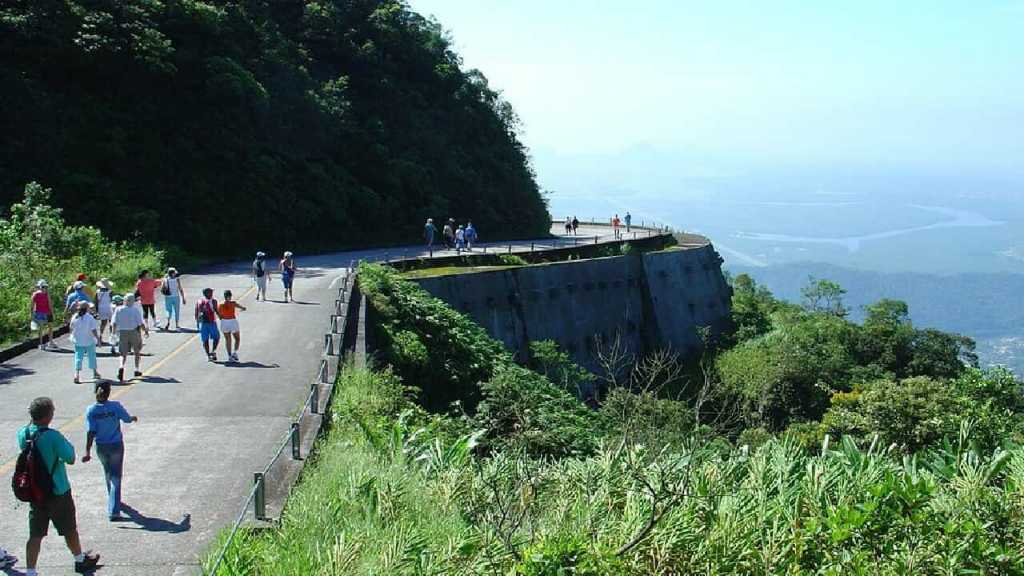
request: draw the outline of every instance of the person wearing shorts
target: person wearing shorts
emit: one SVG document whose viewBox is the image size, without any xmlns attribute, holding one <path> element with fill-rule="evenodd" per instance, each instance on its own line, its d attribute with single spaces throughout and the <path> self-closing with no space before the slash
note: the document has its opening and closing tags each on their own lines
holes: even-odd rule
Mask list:
<svg viewBox="0 0 1024 576">
<path fill-rule="evenodd" d="M 221 320 L 220 325 L 220 329 L 224 333 L 229 362 L 239 362 L 237 352 L 240 346 L 240 328 L 236 313 L 237 309 L 246 310 L 246 307 L 232 300 L 232 292 L 226 289 L 223 294 L 224 300 L 218 307 L 218 314 Z M 234 346 L 232 346 L 232 337 L 234 340 Z"/>
<path fill-rule="evenodd" d="M 31 502 L 29 509 L 29 539 L 26 546 L 26 560 L 27 574 L 34 576 L 43 538 L 48 535 L 49 525 L 52 523 L 58 534 L 63 537 L 69 550 L 74 557 L 74 571 L 84 573 L 94 570 L 98 564 L 99 555 L 91 552 L 83 552 L 78 531 L 75 505 L 65 465 L 73 465 L 75 461 L 75 451 L 73 446 L 60 432 L 49 427 L 54 417 L 55 407 L 51 399 L 46 397 L 37 397 L 30 403 L 29 412 L 32 422 L 19 430 L 17 434 L 18 445 L 23 451 L 29 442 L 33 442 L 44 464 L 52 473 L 52 492 L 41 503 Z"/>
<path fill-rule="evenodd" d="M 164 300 L 166 313 L 166 320 L 163 330 L 169 331 L 170 323 L 173 317 L 176 331 L 180 330 L 180 306 L 186 303 L 185 293 L 177 270 L 173 267 L 169 267 L 163 280 L 161 286 L 161 292 L 164 296 Z"/>
<path fill-rule="evenodd" d="M 261 251 L 256 253 L 256 257 L 252 265 L 252 273 L 257 290 L 256 299 L 266 301 L 266 295 L 267 285 L 270 278 L 270 272 L 266 267 L 266 254 Z"/>
<path fill-rule="evenodd" d="M 36 283 L 37 289 L 32 294 L 30 298 L 30 315 L 32 324 L 38 329 L 39 343 L 39 350 L 45 350 L 48 346 L 52 349 L 56 347 L 53 341 L 53 318 L 52 307 L 48 290 L 48 283 L 41 279 Z M 44 341 L 44 331 L 48 333 L 48 339 Z"/>
<path fill-rule="evenodd" d="M 195 308 L 195 316 L 200 334 L 202 345 L 210 362 L 217 362 L 216 352 L 219 345 L 220 335 L 217 325 L 218 309 L 218 303 L 213 297 L 213 288 L 206 288 L 202 290 L 203 298 L 198 301 Z"/>
<path fill-rule="evenodd" d="M 282 280 L 284 287 L 285 302 L 291 301 L 294 302 L 293 290 L 292 289 L 294 277 L 297 269 L 294 260 L 292 251 L 285 251 L 283 257 L 280 263 L 280 269 L 282 276 Z"/>
<path fill-rule="evenodd" d="M 142 377 L 141 367 L 142 335 L 143 331 L 148 339 L 150 334 L 139 308 L 135 306 L 135 294 L 127 294 L 124 299 L 124 305 L 117 308 L 113 316 L 112 322 L 118 334 L 118 345 L 121 358 L 118 373 L 118 380 L 124 382 L 124 371 L 128 354 L 134 354 L 135 364 L 134 377 Z"/>
<path fill-rule="evenodd" d="M 148 329 L 150 326 L 150 320 L 155 327 L 157 320 L 155 314 L 155 293 L 157 288 L 161 285 L 161 281 L 151 278 L 148 270 L 144 270 L 139 273 L 135 289 L 142 307 L 143 317 Z"/>
</svg>

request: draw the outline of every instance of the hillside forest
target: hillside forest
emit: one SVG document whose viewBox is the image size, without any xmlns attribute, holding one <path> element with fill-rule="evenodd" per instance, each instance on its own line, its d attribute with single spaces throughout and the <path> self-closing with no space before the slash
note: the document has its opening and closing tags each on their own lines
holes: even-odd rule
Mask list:
<svg viewBox="0 0 1024 576">
<path fill-rule="evenodd" d="M 139 238 L 181 248 L 195 256 L 234 256 L 260 249 L 273 253 L 416 241 L 427 216 L 472 219 L 484 238 L 539 236 L 548 233 L 548 214 L 518 132 L 517 114 L 478 70 L 465 70 L 440 24 L 416 14 L 401 0 L 13 0 L 0 5 L 0 125 L 4 126 L 0 171 L 0 206 L 16 203 L 29 181 L 53 191 L 51 200 L 71 225 L 94 225 L 115 242 Z"/>
</svg>

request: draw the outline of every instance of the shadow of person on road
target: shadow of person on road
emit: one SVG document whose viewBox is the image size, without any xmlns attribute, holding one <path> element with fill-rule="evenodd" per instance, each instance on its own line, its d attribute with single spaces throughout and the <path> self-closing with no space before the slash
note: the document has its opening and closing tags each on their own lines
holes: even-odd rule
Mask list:
<svg viewBox="0 0 1024 576">
<path fill-rule="evenodd" d="M 22 376 L 26 376 L 34 373 L 35 371 L 30 369 L 14 366 L 4 364 L 0 364 L 0 384 L 9 384 L 16 378 Z"/>
<path fill-rule="evenodd" d="M 136 530 L 143 530 L 151 532 L 181 533 L 191 530 L 191 515 L 187 513 L 183 515 L 182 520 L 176 523 L 171 521 L 159 518 L 146 516 L 127 504 L 122 504 L 122 509 L 126 515 L 128 520 L 138 526 L 120 526 L 121 529 Z"/>
<path fill-rule="evenodd" d="M 245 362 L 226 362 L 222 363 L 223 366 L 233 368 L 277 368 L 281 367 L 276 363 L 270 365 L 252 361 L 247 361 Z"/>
<path fill-rule="evenodd" d="M 170 378 L 150 375 L 137 378 L 135 380 L 147 383 L 180 383 L 180 380 L 174 378 Z"/>
</svg>

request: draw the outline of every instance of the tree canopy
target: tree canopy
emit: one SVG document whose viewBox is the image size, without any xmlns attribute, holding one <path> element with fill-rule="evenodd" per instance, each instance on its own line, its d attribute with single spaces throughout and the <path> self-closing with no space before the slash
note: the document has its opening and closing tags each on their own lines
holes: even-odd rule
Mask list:
<svg viewBox="0 0 1024 576">
<path fill-rule="evenodd" d="M 523 146 L 517 136 L 519 119 L 479 70 L 464 70 L 440 24 L 416 14 L 402 0 L 12 0 L 0 8 L 0 123 L 6 128 L 0 164 L 0 203 L 13 204 L 25 183 L 35 180 L 56 191 L 53 198 L 71 224 L 94 224 L 115 239 L 142 237 L 170 242 L 197 254 L 226 255 L 261 249 L 312 249 L 414 240 L 427 216 L 471 219 L 486 237 L 535 235 L 548 232 L 548 215 Z"/>
</svg>

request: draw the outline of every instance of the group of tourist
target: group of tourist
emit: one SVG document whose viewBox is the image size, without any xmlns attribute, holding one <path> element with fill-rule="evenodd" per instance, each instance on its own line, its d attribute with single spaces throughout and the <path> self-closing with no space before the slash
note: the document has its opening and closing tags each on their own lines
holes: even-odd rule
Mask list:
<svg viewBox="0 0 1024 576">
<path fill-rule="evenodd" d="M 63 299 L 63 318 L 69 329 L 71 342 L 74 346 L 74 383 L 80 383 L 83 364 L 87 365 L 96 381 L 102 378 L 97 368 L 97 349 L 109 345 L 111 355 L 120 354 L 118 380 L 123 381 L 128 355 L 134 355 L 134 377 L 142 377 L 141 360 L 144 339 L 150 338 L 150 330 L 172 331 L 170 325 L 174 322 L 174 331 L 181 331 L 181 306 L 187 303 L 185 290 L 175 267 L 169 267 L 162 278 L 153 278 L 148 270 L 140 271 L 133 290 L 121 295 L 113 293 L 114 283 L 103 277 L 93 285 L 86 274 L 81 273 L 65 291 Z M 223 301 L 219 302 L 213 297 L 213 289 L 205 288 L 195 306 L 194 314 L 204 351 L 209 361 L 216 362 L 221 332 L 225 334 L 229 362 L 238 362 L 240 332 L 237 311 L 247 309 L 234 300 L 230 290 L 223 292 Z M 30 298 L 31 327 L 38 332 L 39 350 L 57 350 L 52 333 L 56 321 L 49 286 L 46 280 L 39 280 Z M 283 286 L 285 303 L 294 301 L 293 284 L 297 269 L 293 253 L 287 250 L 278 264 Z M 271 275 L 264 252 L 257 252 L 251 272 L 257 291 L 256 300 L 267 300 L 267 283 Z M 156 314 L 156 291 L 162 294 L 166 313 L 162 328 Z"/>
<path fill-rule="evenodd" d="M 459 253 L 464 250 L 472 252 L 472 247 L 478 240 L 478 233 L 472 222 L 468 220 L 466 225 L 457 224 L 454 218 L 449 218 L 442 229 L 441 237 L 445 249 L 454 250 Z M 433 250 L 437 229 L 432 218 L 428 218 L 424 227 L 424 237 L 428 249 Z"/>
<path fill-rule="evenodd" d="M 104 340 L 108 332 L 111 352 L 120 351 L 119 381 L 123 381 L 127 355 L 135 354 L 135 377 L 140 377 L 143 334 L 148 340 L 151 328 L 161 329 L 155 311 L 157 289 L 164 296 L 166 316 L 162 330 L 169 331 L 172 318 L 177 332 L 180 328 L 180 308 L 186 301 L 186 294 L 176 269 L 171 266 L 161 279 L 153 279 L 147 269 L 139 273 L 134 290 L 122 295 L 113 293 L 114 284 L 104 277 L 92 285 L 84 272 L 65 290 L 63 311 L 74 347 L 75 383 L 80 383 L 83 363 L 93 372 L 95 401 L 85 412 L 86 446 L 81 462 L 90 462 L 94 448 L 103 468 L 108 499 L 107 512 L 110 522 L 123 520 L 121 498 L 124 452 L 121 424 L 139 421 L 119 403 L 110 399 L 111 382 L 103 379 L 97 369 L 96 348 L 109 344 Z M 15 484 L 21 478 L 29 509 L 29 538 L 26 548 L 27 576 L 34 576 L 42 541 L 52 523 L 74 557 L 74 571 L 85 573 L 97 567 L 100 555 L 82 549 L 78 532 L 75 506 L 66 467 L 76 462 L 75 447 L 57 430 L 50 428 L 55 412 L 53 400 L 39 396 L 29 406 L 30 423 L 19 430 L 17 438 L 21 452 L 15 474 Z M 223 301 L 217 302 L 212 288 L 205 288 L 195 306 L 195 316 L 202 345 L 209 361 L 215 362 L 221 331 L 225 334 L 228 361 L 237 362 L 241 340 L 237 311 L 248 309 L 235 300 L 231 290 L 223 291 Z M 58 349 L 53 341 L 54 311 L 47 281 L 39 280 L 30 298 L 31 324 L 39 331 L 39 350 Z M 258 252 L 252 264 L 252 277 L 257 289 L 256 298 L 265 300 L 270 271 L 266 264 L 266 253 Z M 286 251 L 278 266 L 284 289 L 285 302 L 293 301 L 293 282 L 297 269 L 293 254 Z M 0 547 L 0 571 L 13 567 L 17 559 Z"/>
<path fill-rule="evenodd" d="M 572 217 L 567 216 L 565 219 L 565 234 L 567 235 L 571 234 L 576 235 L 580 223 L 577 217 L 574 216 Z"/>
</svg>

